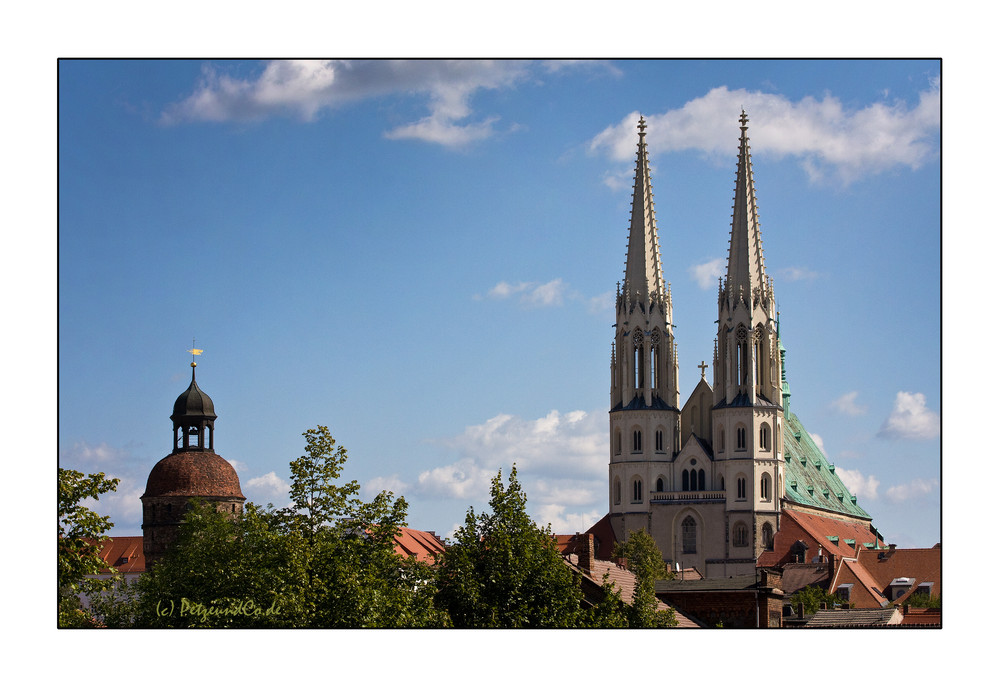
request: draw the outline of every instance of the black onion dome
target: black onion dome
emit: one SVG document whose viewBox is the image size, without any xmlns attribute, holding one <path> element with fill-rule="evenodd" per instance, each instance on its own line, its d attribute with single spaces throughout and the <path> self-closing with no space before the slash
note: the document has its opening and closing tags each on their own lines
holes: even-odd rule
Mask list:
<svg viewBox="0 0 1000 687">
<path fill-rule="evenodd" d="M 190 386 L 175 400 L 171 419 L 176 422 L 182 419 L 201 418 L 213 420 L 217 418 L 212 399 L 203 391 L 199 387 L 194 378 L 194 371 L 192 371 L 192 380 Z"/>
</svg>

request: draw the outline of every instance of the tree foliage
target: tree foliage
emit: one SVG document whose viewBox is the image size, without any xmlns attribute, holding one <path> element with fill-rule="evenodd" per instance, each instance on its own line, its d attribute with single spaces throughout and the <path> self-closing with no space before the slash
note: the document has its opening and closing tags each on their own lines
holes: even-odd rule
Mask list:
<svg viewBox="0 0 1000 687">
<path fill-rule="evenodd" d="M 247 504 L 241 517 L 217 511 L 211 504 L 197 504 L 187 513 L 176 542 L 158 564 L 139 581 L 136 600 L 123 599 L 123 603 L 132 603 L 134 622 L 142 627 L 422 627 L 444 625 L 447 617 L 433 606 L 433 572 L 428 565 L 401 558 L 395 551 L 394 537 L 405 524 L 407 503 L 385 491 L 367 503 L 358 498 L 357 482 L 338 483 L 347 457 L 345 448 L 337 445 L 326 426 L 305 431 L 306 454 L 291 462 L 291 506 L 279 509 Z M 120 607 L 108 613 L 109 619 L 131 617 Z"/>
<path fill-rule="evenodd" d="M 807 614 L 814 614 L 820 610 L 821 604 L 826 604 L 828 609 L 836 606 L 843 605 L 843 601 L 836 596 L 828 593 L 820 586 L 811 585 L 798 590 L 788 598 L 794 612 L 797 608 L 799 603 L 804 604 L 804 612 Z"/>
<path fill-rule="evenodd" d="M 447 611 L 454 626 L 465 628 L 573 627 L 580 623 L 582 592 L 558 552 L 550 528 L 538 528 L 525 511 L 526 497 L 519 484 L 514 466 L 505 487 L 501 470 L 492 481 L 490 511 L 477 515 L 470 507 L 463 526 L 456 532 L 456 541 L 444 554 L 439 575 L 437 601 L 440 607 Z"/>
<path fill-rule="evenodd" d="M 60 627 L 84 627 L 93 625 L 92 615 L 83 610 L 79 595 L 93 595 L 110 588 L 115 582 L 113 568 L 111 579 L 99 580 L 87 576 L 98 574 L 107 566 L 100 556 L 101 545 L 108 537 L 104 534 L 114 525 L 108 516 L 102 516 L 82 504 L 87 499 L 99 500 L 100 495 L 116 490 L 119 480 L 105 477 L 104 473 L 85 474 L 74 470 L 58 468 L 58 530 L 57 545 L 58 623 Z"/>
<path fill-rule="evenodd" d="M 615 556 L 626 559 L 628 569 L 635 575 L 636 583 L 628 615 L 630 627 L 647 628 L 677 626 L 677 621 L 673 609 L 657 610 L 657 599 L 655 595 L 655 581 L 663 579 L 670 579 L 674 576 L 667 568 L 661 553 L 652 536 L 642 529 L 630 532 L 626 543 L 616 543 Z"/>
</svg>

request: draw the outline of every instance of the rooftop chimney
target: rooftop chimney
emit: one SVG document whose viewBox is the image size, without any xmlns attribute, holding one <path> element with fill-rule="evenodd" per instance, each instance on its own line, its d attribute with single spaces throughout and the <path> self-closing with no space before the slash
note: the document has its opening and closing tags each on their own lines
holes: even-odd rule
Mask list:
<svg viewBox="0 0 1000 687">
<path fill-rule="evenodd" d="M 593 534 L 586 534 L 582 535 L 578 535 L 577 543 L 578 565 L 580 568 L 589 572 L 593 569 L 595 556 L 594 539 Z"/>
</svg>

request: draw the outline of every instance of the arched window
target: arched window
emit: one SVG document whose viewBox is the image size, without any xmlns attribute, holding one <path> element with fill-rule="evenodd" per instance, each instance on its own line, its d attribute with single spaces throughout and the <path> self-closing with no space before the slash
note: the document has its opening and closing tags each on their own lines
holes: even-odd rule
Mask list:
<svg viewBox="0 0 1000 687">
<path fill-rule="evenodd" d="M 765 550 L 772 551 L 774 547 L 773 529 L 770 523 L 764 523 L 762 527 L 761 536 L 763 545 Z"/>
<path fill-rule="evenodd" d="M 617 476 L 614 481 L 614 495 L 613 493 L 614 503 L 617 505 L 621 503 L 621 484 L 620 480 Z"/>
<path fill-rule="evenodd" d="M 705 472 L 702 468 L 698 472 L 698 491 L 705 491 Z"/>
<path fill-rule="evenodd" d="M 687 554 L 692 553 L 696 553 L 696 523 L 692 516 L 688 515 L 682 522 L 682 552 Z"/>
<path fill-rule="evenodd" d="M 663 451 L 663 431 L 658 429 L 655 433 L 655 449 L 658 453 Z"/>
<path fill-rule="evenodd" d="M 615 451 L 616 455 L 620 455 L 622 451 L 622 434 L 620 429 L 616 429 L 615 436 Z"/>
<path fill-rule="evenodd" d="M 662 477 L 657 479 L 656 486 L 656 491 L 659 492 L 663 492 L 664 490 L 664 483 Z"/>
<path fill-rule="evenodd" d="M 742 500 L 746 500 L 746 479 L 743 477 L 739 477 L 737 480 L 737 499 Z"/>
<path fill-rule="evenodd" d="M 763 450 L 770 450 L 770 431 L 768 423 L 761 423 L 759 434 L 759 447 Z"/>
<path fill-rule="evenodd" d="M 642 500 L 642 481 L 639 479 L 634 479 L 633 484 L 633 494 L 632 499 L 633 503 L 640 503 Z"/>
<path fill-rule="evenodd" d="M 690 479 L 688 470 L 685 469 L 682 473 L 682 490 L 686 492 L 690 490 Z"/>
<path fill-rule="evenodd" d="M 722 453 L 725 449 L 725 433 L 721 425 L 718 430 L 718 442 L 719 444 L 718 449 L 718 453 Z"/>
<path fill-rule="evenodd" d="M 642 452 L 642 437 L 641 430 L 633 430 L 633 452 Z"/>
<path fill-rule="evenodd" d="M 733 537 L 733 543 L 735 547 L 746 547 L 749 543 L 748 528 L 744 523 L 739 522 L 734 526 Z"/>
<path fill-rule="evenodd" d="M 741 425 L 736 428 L 736 450 L 746 450 L 746 428 Z"/>
<path fill-rule="evenodd" d="M 718 489 L 721 491 L 725 491 L 725 481 L 724 476 L 719 475 L 719 485 Z"/>
<path fill-rule="evenodd" d="M 770 489 L 771 481 L 768 472 L 761 475 L 760 486 L 760 497 L 762 501 L 770 501 L 771 498 L 770 493 Z"/>
</svg>

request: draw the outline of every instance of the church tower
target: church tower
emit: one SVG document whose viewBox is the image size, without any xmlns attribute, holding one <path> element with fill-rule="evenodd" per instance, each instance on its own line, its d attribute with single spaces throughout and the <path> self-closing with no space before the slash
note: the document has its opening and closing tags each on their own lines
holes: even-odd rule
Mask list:
<svg viewBox="0 0 1000 687">
<path fill-rule="evenodd" d="M 173 425 L 173 451 L 154 466 L 149 475 L 145 492 L 141 498 L 143 509 L 143 550 L 147 567 L 156 563 L 175 540 L 185 512 L 190 509 L 192 500 L 214 503 L 219 511 L 237 515 L 242 513 L 245 498 L 242 493 L 238 476 L 231 464 L 214 452 L 214 427 L 217 417 L 212 399 L 198 386 L 195 377 L 196 362 L 191 362 L 192 376 L 190 385 L 175 401 L 171 418 Z"/>
<path fill-rule="evenodd" d="M 676 352 L 673 330 L 672 302 L 668 284 L 664 280 L 645 137 L 646 122 L 639 118 L 639 137 L 624 280 L 617 291 L 615 337 L 611 354 L 611 368 L 609 496 L 610 511 L 625 528 L 646 527 L 648 518 L 648 493 L 654 489 L 661 491 L 673 457 L 679 446 L 680 423 Z"/>
<path fill-rule="evenodd" d="M 744 110 L 740 118 L 740 139 L 727 270 L 724 282 L 720 279 L 718 298 L 718 329 L 714 359 L 714 402 L 712 414 L 713 434 L 711 441 L 726 484 L 727 529 L 731 546 L 728 557 L 753 559 L 770 546 L 773 535 L 777 530 L 783 484 L 783 373 L 773 283 L 766 275 L 747 128 L 748 118 Z"/>
</svg>

